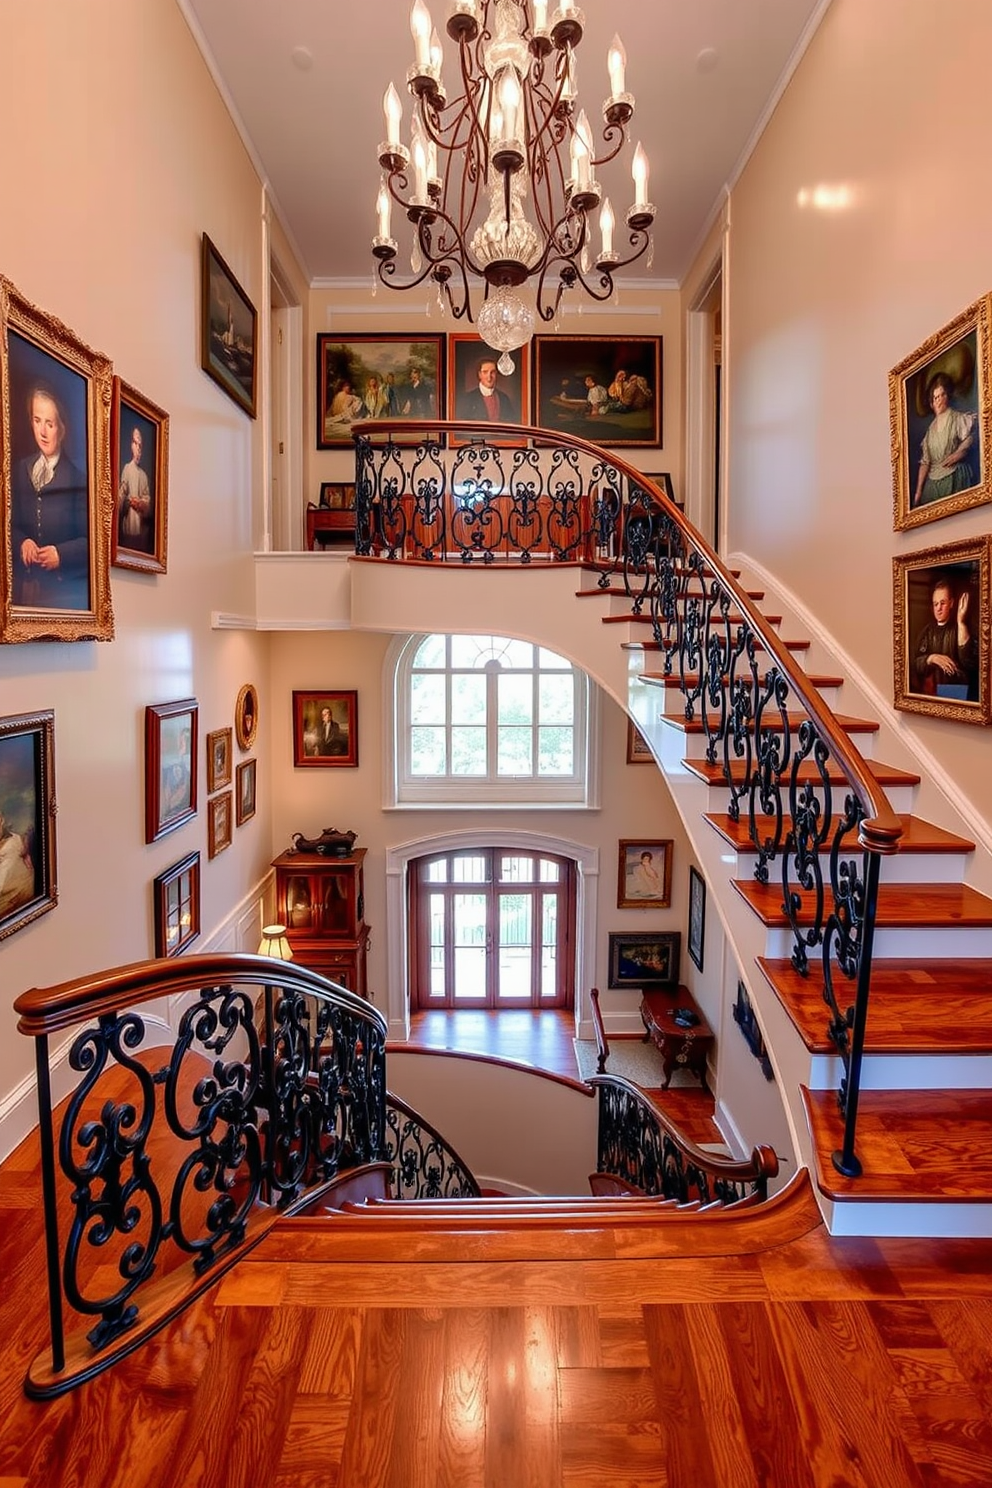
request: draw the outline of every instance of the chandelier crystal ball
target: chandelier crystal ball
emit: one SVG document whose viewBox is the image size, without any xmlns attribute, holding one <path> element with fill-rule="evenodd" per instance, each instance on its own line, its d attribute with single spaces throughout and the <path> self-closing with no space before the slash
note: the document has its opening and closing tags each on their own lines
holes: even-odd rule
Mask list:
<svg viewBox="0 0 992 1488">
<path fill-rule="evenodd" d="M 576 52 L 583 35 L 585 14 L 569 0 L 550 7 L 549 0 L 450 0 L 444 30 L 456 47 L 460 93 L 449 102 L 443 78 L 444 53 L 425 0 L 413 0 L 410 22 L 415 54 L 406 79 L 413 112 L 408 145 L 401 140 L 403 103 L 392 82 L 383 99 L 387 136 L 377 150 L 381 170 L 373 251 L 380 281 L 389 288 L 407 290 L 429 281 L 457 319 L 474 320 L 485 343 L 504 354 L 502 370 L 513 369 L 507 354 L 530 340 L 537 320 L 554 321 L 564 292 L 578 285 L 594 300 L 607 300 L 614 292 L 613 275 L 646 252 L 656 211 L 647 196 L 649 161 L 639 142 L 632 154 L 633 203 L 624 214 L 628 237 L 624 256 L 615 246 L 617 220 L 608 196 L 604 195 L 596 172 L 623 151 L 636 102 L 625 86 L 626 55 L 616 35 L 608 51 L 609 95 L 602 106 L 603 129 L 598 145 L 586 112 L 578 105 Z M 398 245 L 390 229 L 395 206 L 411 225 L 410 278 L 396 277 Z M 515 292 L 531 280 L 528 300 Z M 474 314 L 473 293 L 483 300 Z M 592 246 L 598 226 L 599 252 Z"/>
</svg>

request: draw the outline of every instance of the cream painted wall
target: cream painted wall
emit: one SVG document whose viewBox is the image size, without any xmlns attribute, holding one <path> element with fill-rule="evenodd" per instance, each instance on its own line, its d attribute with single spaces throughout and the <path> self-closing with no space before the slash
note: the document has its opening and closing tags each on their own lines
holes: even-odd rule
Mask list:
<svg viewBox="0 0 992 1488">
<path fill-rule="evenodd" d="M 988 246 L 992 232 L 992 199 L 985 188 L 992 138 L 987 59 L 992 48 L 992 7 L 984 0 L 962 0 L 950 10 L 917 0 L 834 0 L 731 198 L 729 289 L 729 548 L 751 554 L 802 599 L 886 699 L 892 699 L 892 557 L 991 531 L 992 507 L 984 506 L 901 535 L 893 532 L 887 373 L 925 339 L 992 287 Z M 990 734 L 986 729 L 899 714 L 903 736 L 933 753 L 987 824 L 992 816 L 989 787 Z M 842 210 L 820 210 L 800 204 L 800 192 L 821 185 L 845 188 L 849 200 Z"/>
<path fill-rule="evenodd" d="M 202 856 L 202 945 L 235 915 L 257 924 L 254 901 L 269 862 L 272 788 L 268 750 L 272 711 L 267 690 L 267 643 L 263 637 L 211 630 L 212 609 L 245 614 L 253 609 L 252 512 L 258 505 L 260 431 L 199 368 L 200 234 L 207 231 L 257 307 L 264 295 L 260 186 L 174 0 L 51 0 L 50 5 L 5 5 L 2 42 L 6 79 L 0 98 L 5 204 L 0 220 L 0 269 L 30 301 L 66 322 L 84 342 L 113 359 L 115 371 L 171 414 L 168 574 L 157 577 L 111 569 L 117 637 L 111 644 L 34 644 L 0 648 L 0 713 L 55 708 L 59 905 L 0 946 L 4 994 L 0 1023 L 0 1117 L 31 1076 L 34 1049 L 16 1031 L 11 1002 L 21 989 L 151 955 L 153 943 L 152 878 L 193 848 Z M 193 695 L 200 700 L 199 814 L 193 822 L 151 846 L 143 842 L 143 724 L 145 704 Z M 207 862 L 204 734 L 232 723 L 237 689 L 250 679 L 261 688 L 261 725 L 257 751 L 259 813 L 235 834 L 234 848 Z M 285 243 L 280 261 L 299 275 Z"/>
<path fill-rule="evenodd" d="M 277 788 L 273 800 L 273 854 L 290 847 L 295 831 L 313 836 L 326 826 L 355 831 L 368 853 L 365 866 L 366 916 L 372 930 L 369 963 L 369 982 L 380 1010 L 385 1008 L 388 936 L 394 929 L 386 923 L 386 851 L 416 839 L 456 831 L 498 832 L 501 819 L 508 827 L 567 838 L 599 852 L 598 896 L 595 905 L 598 958 L 591 984 L 601 987 L 603 1012 L 616 1028 L 640 1031 L 637 995 L 606 990 L 608 931 L 683 930 L 687 914 L 689 851 L 681 824 L 660 772 L 648 766 L 626 764 L 626 714 L 605 696 L 602 700 L 602 785 L 599 811 L 554 810 L 501 813 L 491 811 L 391 810 L 382 809 L 384 757 L 383 668 L 392 637 L 386 633 L 341 633 L 273 635 L 271 645 L 271 748 Z M 359 728 L 359 764 L 357 769 L 292 769 L 292 690 L 325 688 L 358 690 Z M 617 910 L 618 842 L 619 838 L 672 838 L 674 842 L 673 898 L 670 910 Z M 684 957 L 684 980 L 691 980 L 692 964 Z"/>
</svg>

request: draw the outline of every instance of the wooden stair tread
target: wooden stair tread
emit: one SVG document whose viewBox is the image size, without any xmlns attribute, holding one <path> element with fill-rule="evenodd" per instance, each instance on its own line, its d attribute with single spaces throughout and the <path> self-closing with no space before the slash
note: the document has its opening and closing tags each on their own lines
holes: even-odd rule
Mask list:
<svg viewBox="0 0 992 1488">
<path fill-rule="evenodd" d="M 942 927 L 992 927 L 992 899 L 963 883 L 928 883 L 880 884 L 876 917 L 876 928 Z M 769 926 L 786 926 L 790 923 L 782 908 L 782 883 L 762 884 L 752 880 L 734 879 L 731 885 L 751 907 L 763 923 Z M 800 923 L 811 922 L 814 912 L 813 895 L 808 895 L 799 915 Z"/>
<path fill-rule="evenodd" d="M 850 734 L 859 733 L 877 733 L 880 727 L 878 721 L 833 712 L 833 719 L 843 731 Z M 660 714 L 659 721 L 686 734 L 704 734 L 704 724 L 699 716 L 689 721 L 677 714 Z M 807 720 L 807 715 L 791 713 L 787 715 L 788 724 L 794 735 Z M 780 715 L 766 715 L 767 721 L 763 725 L 762 733 L 781 730 L 782 724 Z"/>
<path fill-rule="evenodd" d="M 682 679 L 674 674 L 667 674 L 662 671 L 644 671 L 637 674 L 637 679 L 645 683 L 673 690 L 682 688 Z M 807 681 L 815 688 L 838 688 L 843 685 L 844 677 L 825 674 L 804 673 Z M 690 673 L 685 676 L 686 685 L 690 688 L 695 688 L 698 684 L 698 674 Z M 726 676 L 722 679 L 726 684 Z M 636 649 L 635 645 L 630 649 Z"/>
<path fill-rule="evenodd" d="M 574 592 L 577 598 L 597 596 L 625 597 L 631 599 L 636 596 L 624 587 L 611 585 L 602 587 L 582 588 Z M 766 593 L 762 590 L 744 590 L 746 597 L 758 604 L 764 599 Z M 702 594 L 701 590 L 694 592 L 690 592 L 687 597 L 694 598 L 701 598 Z"/>
<path fill-rule="evenodd" d="M 604 624 L 632 623 L 639 624 L 652 624 L 652 615 L 643 613 L 637 614 L 630 613 L 626 614 L 604 616 L 600 618 Z M 728 624 L 733 626 L 744 623 L 744 617 L 737 613 L 730 613 L 727 617 L 720 616 L 712 622 L 713 626 Z M 783 616 L 779 614 L 763 614 L 763 619 L 770 625 L 774 626 L 782 623 Z M 637 596 L 631 595 L 632 600 Z"/>
<path fill-rule="evenodd" d="M 628 650 L 657 651 L 673 649 L 674 642 L 659 642 L 652 640 L 630 641 L 621 642 L 621 649 Z M 808 650 L 811 644 L 809 639 L 788 639 L 780 638 L 780 644 L 791 652 L 796 652 Z M 631 619 L 632 617 L 622 616 L 620 617 L 602 617 L 604 623 Z M 761 651 L 766 650 L 758 637 L 755 641 L 755 651 Z"/>
<path fill-rule="evenodd" d="M 975 843 L 911 814 L 900 814 L 899 819 L 903 827 L 903 835 L 900 840 L 899 851 L 905 853 L 936 853 L 973 852 Z M 729 844 L 744 852 L 756 852 L 750 838 L 746 814 L 736 822 L 726 813 L 705 813 L 704 818 Z M 791 819 L 785 816 L 783 830 L 788 830 Z M 830 841 L 823 845 L 823 851 L 830 851 Z M 761 817 L 757 821 L 760 829 Z"/>
<path fill-rule="evenodd" d="M 896 958 L 873 960 L 865 1050 L 873 1054 L 992 1054 L 992 958 L 949 958 L 929 960 Z M 826 1033 L 827 1008 L 824 1002 L 822 964 L 812 961 L 808 977 L 802 977 L 787 958 L 758 958 L 758 967 L 788 1013 L 808 1050 L 815 1053 L 836 1053 Z M 842 1008 L 854 999 L 854 985 L 836 971 L 835 992 Z"/>
<path fill-rule="evenodd" d="M 920 783 L 920 775 L 874 760 L 864 760 L 865 765 L 881 786 L 915 785 Z M 711 763 L 704 759 L 687 758 L 682 761 L 683 767 L 713 786 L 726 786 L 723 763 L 719 761 Z M 801 782 L 821 780 L 820 772 L 809 760 L 800 765 L 798 777 Z M 730 768 L 731 779 L 736 784 L 744 783 L 746 776 L 745 761 L 732 761 Z M 828 763 L 827 778 L 833 785 L 843 783 L 845 778 L 836 767 Z"/>
<path fill-rule="evenodd" d="M 925 1091 L 860 1091 L 856 1151 L 864 1171 L 858 1178 L 845 1178 L 834 1168 L 830 1155 L 843 1145 L 843 1121 L 834 1091 L 814 1091 L 801 1087 L 816 1156 L 815 1183 L 830 1199 L 866 1201 L 992 1203 L 992 1142 L 988 1139 L 992 1118 L 992 1092 L 987 1090 Z"/>
</svg>

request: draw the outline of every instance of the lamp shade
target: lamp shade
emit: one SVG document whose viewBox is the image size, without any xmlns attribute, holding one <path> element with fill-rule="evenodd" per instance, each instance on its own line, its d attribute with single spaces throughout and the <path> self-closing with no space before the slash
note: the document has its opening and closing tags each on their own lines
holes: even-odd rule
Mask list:
<svg viewBox="0 0 992 1488">
<path fill-rule="evenodd" d="M 287 935 L 285 925 L 275 924 L 263 927 L 261 942 L 258 949 L 258 954 L 278 959 L 289 960 L 293 959 L 293 954 Z"/>
</svg>

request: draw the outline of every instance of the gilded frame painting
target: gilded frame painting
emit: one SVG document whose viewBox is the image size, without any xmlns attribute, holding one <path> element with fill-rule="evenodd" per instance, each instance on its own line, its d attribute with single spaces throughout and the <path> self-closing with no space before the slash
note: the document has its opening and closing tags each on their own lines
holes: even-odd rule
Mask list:
<svg viewBox="0 0 992 1488">
<path fill-rule="evenodd" d="M 609 932 L 608 988 L 615 989 L 631 987 L 646 990 L 664 988 L 674 991 L 678 984 L 681 937 L 680 931 L 635 933 Z"/>
<path fill-rule="evenodd" d="M 115 567 L 154 573 L 167 572 L 167 540 L 169 415 L 136 390 L 114 377 L 111 428 L 112 479 L 115 503 L 113 530 L 112 563 Z"/>
<path fill-rule="evenodd" d="M 990 296 L 985 296 L 933 335 L 889 373 L 890 416 L 895 530 L 906 530 L 991 501 L 990 460 L 992 453 L 992 398 L 990 394 Z"/>
<path fill-rule="evenodd" d="M 443 420 L 445 412 L 445 334 L 369 333 L 340 334 L 320 333 L 316 339 L 316 447 L 321 450 L 353 446 L 353 429 L 364 420 L 378 419 Z"/>
<path fill-rule="evenodd" d="M 56 863 L 56 810 L 54 754 L 54 710 L 0 718 L 0 940 L 11 935 L 56 906 L 58 899 Z"/>
<path fill-rule="evenodd" d="M 447 339 L 448 367 L 448 394 L 447 417 L 452 420 L 522 424 L 529 419 L 531 400 L 531 351 L 529 343 L 512 352 L 513 372 L 504 376 L 498 369 L 499 353 L 491 349 L 477 333 L 449 333 Z M 481 369 L 491 364 L 492 376 L 484 383 Z M 491 420 L 485 393 L 494 401 L 495 412 Z"/>
<path fill-rule="evenodd" d="M 617 908 L 649 909 L 670 907 L 671 891 L 673 840 L 619 839 Z"/>
<path fill-rule="evenodd" d="M 233 835 L 234 803 L 232 790 L 226 790 L 211 798 L 207 804 L 208 848 L 208 859 L 212 859 L 232 845 Z"/>
<path fill-rule="evenodd" d="M 311 691 L 295 690 L 293 694 L 294 767 L 356 767 L 358 763 L 358 733 L 357 690 L 332 691 Z"/>
<path fill-rule="evenodd" d="M 222 728 L 208 733 L 206 743 L 207 773 L 207 793 L 211 794 L 232 783 L 233 734 L 231 728 Z"/>
<path fill-rule="evenodd" d="M 894 705 L 898 709 L 969 724 L 988 725 L 992 720 L 992 688 L 990 672 L 992 537 L 985 536 L 893 558 Z"/>
<path fill-rule="evenodd" d="M 189 698 L 159 705 L 149 705 L 145 711 L 146 784 L 145 789 L 145 841 L 150 844 L 191 820 L 197 813 L 197 775 L 198 705 L 196 699 Z"/>
<path fill-rule="evenodd" d="M 201 367 L 250 418 L 255 419 L 257 396 L 257 315 L 254 307 L 216 247 L 204 232 L 201 244 Z"/>
<path fill-rule="evenodd" d="M 535 336 L 534 341 L 534 408 L 532 422 L 540 427 L 575 435 L 605 447 L 645 446 L 656 447 L 662 445 L 662 337 L 658 336 Z"/>
<path fill-rule="evenodd" d="M 236 771 L 236 824 L 239 828 L 256 814 L 256 799 L 257 761 L 253 758 L 238 764 Z"/>
<path fill-rule="evenodd" d="M 112 640 L 114 628 L 109 572 L 114 505 L 111 479 L 110 425 L 113 379 L 111 361 L 84 345 L 65 324 L 29 303 L 6 278 L 0 277 L 0 484 L 3 530 L 0 545 L 0 642 Z"/>
</svg>

